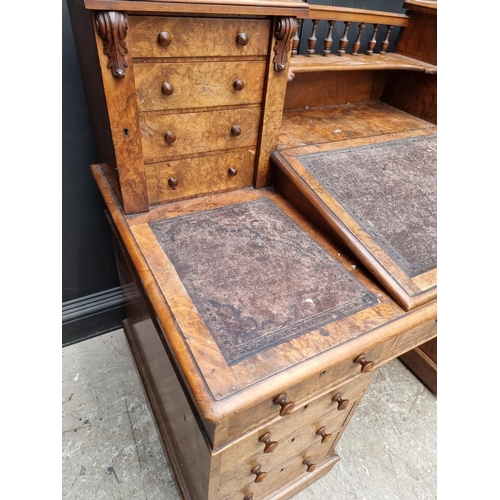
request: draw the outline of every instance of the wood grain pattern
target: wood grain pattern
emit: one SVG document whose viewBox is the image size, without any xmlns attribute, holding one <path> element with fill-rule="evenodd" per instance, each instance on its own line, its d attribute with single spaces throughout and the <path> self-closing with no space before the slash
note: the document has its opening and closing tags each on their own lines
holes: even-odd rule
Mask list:
<svg viewBox="0 0 500 500">
<path fill-rule="evenodd" d="M 290 482 L 294 482 L 310 474 L 303 462 L 308 458 L 318 466 L 327 461 L 330 456 L 334 456 L 338 460 L 335 451 L 324 446 L 318 443 L 304 450 L 299 454 L 279 465 L 273 470 L 269 471 L 265 481 L 256 484 L 252 479 L 251 473 L 245 476 L 235 478 L 224 490 L 234 489 L 234 485 L 239 489 L 227 498 L 234 500 L 242 498 L 251 492 L 255 495 L 255 498 L 272 498 L 272 494 L 280 490 Z M 278 499 L 281 495 L 282 494 L 278 494 Z"/>
<path fill-rule="evenodd" d="M 390 73 L 388 78 L 381 97 L 381 101 L 405 112 L 434 124 L 437 124 L 437 76 L 404 71 L 399 71 Z"/>
<path fill-rule="evenodd" d="M 167 13 L 197 15 L 220 15 L 225 16 L 229 15 L 240 16 L 287 15 L 299 15 L 307 13 L 307 5 L 298 0 L 237 0 L 237 3 L 233 0 L 158 0 L 152 1 L 142 0 L 138 2 L 134 0 L 79 0 L 85 3 L 86 8 L 98 10 L 120 10 L 132 12 L 157 14 L 162 13 Z"/>
<path fill-rule="evenodd" d="M 368 55 L 362 54 L 353 55 L 351 54 L 346 54 L 340 57 L 332 54 L 328 56 L 317 55 L 317 54 L 311 56 L 299 55 L 295 56 L 291 60 L 290 70 L 295 74 L 302 73 L 329 71 L 349 71 L 372 70 L 403 70 L 426 73 L 427 74 L 437 74 L 437 65 L 426 63 L 422 61 L 394 53 Z"/>
<path fill-rule="evenodd" d="M 393 345 L 393 350 L 398 356 L 436 337 L 437 333 L 437 322 L 435 318 L 413 329 L 412 332 L 398 338 Z"/>
<path fill-rule="evenodd" d="M 328 432 L 333 432 L 343 426 L 351 408 L 362 395 L 371 382 L 375 372 L 370 374 L 357 377 L 353 380 L 341 386 L 322 391 L 311 399 L 301 402 L 290 415 L 285 418 L 278 416 L 273 419 L 262 424 L 250 433 L 242 436 L 230 445 L 220 449 L 217 453 L 221 455 L 221 475 L 227 472 L 238 464 L 245 463 L 249 464 L 257 456 L 266 469 L 271 469 L 293 453 L 287 451 L 291 448 L 295 449 L 298 441 L 300 450 L 322 439 L 315 433 L 323 426 L 328 426 Z M 273 453 L 268 454 L 263 452 L 264 447 L 258 438 L 267 432 L 270 433 L 272 439 L 278 442 L 278 445 Z M 339 392 L 351 400 L 349 406 L 346 410 L 339 411 L 336 408 L 336 403 L 332 402 L 332 397 Z"/>
<path fill-rule="evenodd" d="M 313 74 L 297 73 L 294 79 L 287 86 L 284 110 L 311 108 L 322 106 L 344 105 L 348 103 L 360 103 L 377 102 L 382 94 L 387 75 L 386 71 L 363 71 L 361 75 L 357 72 L 345 71 L 347 72 L 318 72 Z M 283 122 L 283 127 L 285 131 L 289 126 L 287 122 Z M 307 140 L 308 132 L 302 134 L 303 140 Z M 323 114 L 319 109 L 319 117 Z M 356 127 L 357 121 L 351 125 Z"/>
<path fill-rule="evenodd" d="M 282 126 L 280 133 L 280 139 L 279 150 L 311 145 L 311 148 L 302 150 L 302 154 L 320 150 L 323 144 L 328 148 L 327 143 L 366 138 L 366 143 L 378 140 L 381 135 L 422 130 L 431 133 L 434 128 L 433 124 L 394 109 L 379 102 L 351 104 L 320 108 L 296 110 L 286 110 L 283 115 Z M 296 153 L 301 154 L 297 149 Z"/>
<path fill-rule="evenodd" d="M 299 492 L 319 479 L 331 471 L 333 467 L 341 459 L 336 453 L 332 453 L 329 457 L 320 464 L 317 467 L 313 472 L 300 476 L 295 480 L 288 483 L 288 484 L 281 488 L 279 492 L 273 492 L 275 500 L 287 500 L 291 498 Z M 236 498 L 232 497 L 232 500 L 236 500 Z M 267 498 L 273 498 L 272 496 Z"/>
<path fill-rule="evenodd" d="M 126 78 L 115 78 L 108 68 L 108 58 L 105 52 L 104 43 L 96 29 L 95 36 L 107 108 L 119 180 L 122 199 L 125 213 L 133 213 L 147 211 L 149 207 L 143 157 L 141 137 L 139 126 L 137 103 L 132 59 L 129 51 L 123 55 L 127 68 Z"/>
<path fill-rule="evenodd" d="M 361 9 L 311 4 L 306 18 L 310 19 L 327 20 L 343 21 L 360 22 L 378 24 L 386 24 L 396 26 L 405 26 L 408 22 L 408 17 L 403 14 L 381 11 L 377 11 L 369 9 Z"/>
<path fill-rule="evenodd" d="M 163 110 L 217 106 L 236 106 L 244 104 L 257 104 L 261 102 L 264 83 L 265 62 L 233 61 L 231 62 L 199 62 L 195 64 L 188 62 L 178 62 L 174 64 L 162 63 L 135 63 L 134 67 L 136 79 L 138 106 L 140 111 Z M 162 91 L 163 82 L 168 82 L 173 88 L 171 95 L 165 95 Z M 240 80 L 244 84 L 240 91 L 235 88 L 235 82 Z"/>
<path fill-rule="evenodd" d="M 131 47 L 133 57 L 162 57 L 231 56 L 266 55 L 268 50 L 268 40 L 270 33 L 270 20 L 189 18 L 137 16 L 129 16 Z M 173 40 L 168 47 L 160 45 L 157 38 L 160 32 L 168 32 Z M 248 33 L 249 40 L 246 45 L 242 45 L 237 42 L 238 33 Z"/>
<path fill-rule="evenodd" d="M 427 13 L 409 10 L 409 21 L 407 27 L 403 28 L 398 40 L 396 47 L 396 52 L 405 56 L 413 58 L 430 64 L 437 65 L 437 10 Z"/>
<path fill-rule="evenodd" d="M 257 166 L 254 177 L 254 185 L 257 190 L 270 185 L 271 179 L 270 156 L 277 147 L 278 141 L 278 134 L 281 124 L 287 82 L 291 48 L 291 43 L 289 49 L 286 55 L 287 65 L 283 71 L 275 71 L 274 65 L 269 62 L 266 71 L 266 81 L 262 106 L 262 116 L 260 126 L 260 133 L 257 157 Z M 274 28 L 270 41 L 269 54 L 276 45 L 276 34 Z"/>
<path fill-rule="evenodd" d="M 434 286 L 437 282 L 437 269 L 433 269 L 429 271 L 413 278 L 413 282 L 422 290 L 428 289 Z"/>
<path fill-rule="evenodd" d="M 244 188 L 252 186 L 255 158 L 255 150 L 243 149 L 224 154 L 199 157 L 145 165 L 149 200 L 150 204 L 156 204 L 173 200 L 198 196 L 205 194 Z M 169 185 L 167 180 L 173 177 L 179 182 L 174 190 Z M 232 168 L 237 170 L 235 176 L 228 171 Z"/>
<path fill-rule="evenodd" d="M 189 113 L 165 115 L 140 114 L 140 129 L 142 133 L 142 142 L 144 153 L 144 158 L 147 163 L 159 162 L 180 156 L 239 148 L 256 148 L 259 129 L 259 123 L 261 112 L 260 108 L 244 108 L 196 113 Z M 176 139 L 171 145 L 166 142 L 164 136 L 169 131 L 175 133 Z M 241 126 L 242 133 L 238 136 L 231 135 L 231 128 L 235 125 Z"/>
</svg>

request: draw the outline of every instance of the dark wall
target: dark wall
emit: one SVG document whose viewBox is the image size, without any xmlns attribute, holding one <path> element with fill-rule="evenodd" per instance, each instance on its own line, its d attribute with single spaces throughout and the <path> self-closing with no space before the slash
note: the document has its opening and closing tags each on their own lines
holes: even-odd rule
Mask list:
<svg viewBox="0 0 500 500">
<path fill-rule="evenodd" d="M 62 267 L 63 343 L 65 345 L 106 332 L 119 327 L 124 314 L 118 277 L 115 265 L 111 241 L 104 213 L 104 203 L 91 175 L 89 166 L 98 159 L 71 27 L 66 0 L 62 0 L 62 63 L 62 119 L 63 139 L 62 164 L 63 168 L 62 183 Z M 396 12 L 404 12 L 402 0 L 315 0 L 310 3 Z M 318 35 L 318 50 L 321 45 Z"/>
<path fill-rule="evenodd" d="M 62 0 L 62 133 L 62 231 L 62 291 L 63 313 L 63 345 L 119 327 L 123 311 L 115 301 L 120 297 L 118 276 L 116 270 L 109 231 L 104 214 L 104 203 L 90 171 L 90 165 L 98 161 L 97 153 L 71 27 L 66 0 Z"/>
</svg>

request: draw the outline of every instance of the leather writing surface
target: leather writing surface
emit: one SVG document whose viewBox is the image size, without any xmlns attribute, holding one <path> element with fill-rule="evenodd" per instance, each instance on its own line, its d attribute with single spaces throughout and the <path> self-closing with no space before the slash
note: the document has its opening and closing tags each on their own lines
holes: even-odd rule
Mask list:
<svg viewBox="0 0 500 500">
<path fill-rule="evenodd" d="M 301 163 L 342 207 L 362 228 L 401 268 L 410 278 L 436 268 L 437 262 L 437 135 L 431 135 L 351 148 L 297 156 Z"/>
<path fill-rule="evenodd" d="M 186 289 L 228 363 L 233 364 L 246 357 L 369 307 L 377 303 L 377 298 L 369 291 L 307 233 L 269 199 L 261 199 L 150 223 L 152 231 L 175 268 Z"/>
</svg>

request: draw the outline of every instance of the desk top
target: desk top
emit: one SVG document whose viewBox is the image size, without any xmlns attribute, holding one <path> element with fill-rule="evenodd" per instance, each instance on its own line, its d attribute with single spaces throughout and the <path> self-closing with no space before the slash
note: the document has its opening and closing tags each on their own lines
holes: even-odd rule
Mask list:
<svg viewBox="0 0 500 500">
<path fill-rule="evenodd" d="M 362 266 L 334 245 L 297 210 L 273 189 L 245 189 L 166 204 L 142 214 L 124 216 L 100 166 L 94 165 L 92 169 L 117 229 L 140 277 L 147 297 L 157 316 L 169 345 L 205 418 L 210 421 L 218 421 L 230 413 L 268 397 L 316 372 L 341 362 L 435 316 L 435 303 L 408 314 L 382 290 Z"/>
</svg>

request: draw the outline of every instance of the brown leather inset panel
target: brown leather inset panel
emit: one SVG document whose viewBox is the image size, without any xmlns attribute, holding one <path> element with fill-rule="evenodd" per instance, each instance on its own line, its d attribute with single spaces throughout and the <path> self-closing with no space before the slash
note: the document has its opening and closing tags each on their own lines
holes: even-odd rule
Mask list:
<svg viewBox="0 0 500 500">
<path fill-rule="evenodd" d="M 437 136 L 432 135 L 351 148 L 297 156 L 302 164 L 363 229 L 404 271 L 408 276 L 413 277 L 435 268 L 437 264 Z"/>
<path fill-rule="evenodd" d="M 369 307 L 378 302 L 375 296 L 369 291 L 322 247 L 269 199 L 260 199 L 170 219 L 151 222 L 150 227 L 170 260 L 228 363 L 233 364 L 246 357 Z"/>
</svg>

